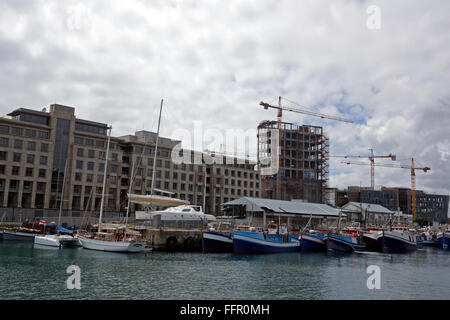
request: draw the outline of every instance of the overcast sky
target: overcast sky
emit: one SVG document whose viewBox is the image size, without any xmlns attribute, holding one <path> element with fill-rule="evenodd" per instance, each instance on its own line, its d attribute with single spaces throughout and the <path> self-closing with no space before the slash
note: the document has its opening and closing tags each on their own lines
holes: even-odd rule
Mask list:
<svg viewBox="0 0 450 320">
<path fill-rule="evenodd" d="M 143 129 L 155 131 L 160 102 L 164 98 L 161 132 L 163 136 L 176 138 L 181 129 L 191 133 L 196 123 L 205 130 L 241 129 L 255 134 L 259 121 L 276 119 L 276 110 L 264 110 L 259 104 L 260 100 L 276 104 L 279 95 L 321 113 L 354 119 L 354 124 L 327 120 L 285 112 L 283 120 L 299 123 L 322 125 L 330 137 L 331 155 L 368 154 L 368 148 L 374 148 L 377 154 L 395 153 L 399 163 L 408 164 L 413 156 L 417 165 L 432 167 L 429 173 L 417 172 L 417 189 L 449 195 L 450 183 L 450 34 L 450 1 L 317 1 L 222 0 L 186 1 L 157 0 L 149 1 L 50 1 L 0 0 L 0 112 L 2 116 L 19 107 L 38 109 L 57 103 L 76 107 L 76 117 L 112 124 L 114 137 Z M 331 159 L 330 186 L 370 185 L 370 167 L 341 165 L 341 159 Z M 376 186 L 411 186 L 409 170 L 379 167 L 375 169 Z M 249 149 L 252 156 L 256 155 L 256 143 Z"/>
</svg>

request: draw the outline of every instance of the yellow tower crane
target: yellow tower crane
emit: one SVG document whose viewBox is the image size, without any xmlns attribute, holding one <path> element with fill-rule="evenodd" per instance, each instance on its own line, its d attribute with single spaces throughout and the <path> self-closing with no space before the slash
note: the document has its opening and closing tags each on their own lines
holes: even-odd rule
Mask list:
<svg viewBox="0 0 450 320">
<path fill-rule="evenodd" d="M 384 164 L 374 164 L 374 166 L 386 167 L 395 168 L 400 168 L 412 170 L 410 171 L 411 179 L 411 190 L 412 202 L 413 218 L 413 222 L 416 218 L 416 187 L 415 174 L 415 170 L 422 170 L 426 172 L 432 169 L 428 167 L 418 168 L 420 167 L 415 167 L 414 162 L 414 158 L 411 158 L 411 164 L 410 166 L 406 165 Z M 342 163 L 358 165 L 371 165 L 371 163 L 360 162 L 342 161 Z"/>
<path fill-rule="evenodd" d="M 330 157 L 345 158 L 367 158 L 370 160 L 371 170 L 371 188 L 374 189 L 375 185 L 375 175 L 374 170 L 375 162 L 375 158 L 391 158 L 392 162 L 396 160 L 396 155 L 392 154 L 386 155 L 374 155 L 374 151 L 372 148 L 368 150 L 371 152 L 371 155 L 365 156 L 359 156 L 348 155 L 346 156 L 330 155 Z"/>
<path fill-rule="evenodd" d="M 278 136 L 278 151 L 277 153 L 278 169 L 276 177 L 276 198 L 281 201 L 281 178 L 280 174 L 281 162 L 281 134 L 282 112 L 283 110 L 293 112 L 309 115 L 317 117 L 324 119 L 328 119 L 350 123 L 353 123 L 353 121 L 344 118 L 326 115 L 315 112 L 308 110 L 294 108 L 290 107 L 282 106 L 281 101 L 283 99 L 290 102 L 295 104 L 300 105 L 285 98 L 279 96 L 278 101 L 278 106 L 271 105 L 264 102 L 260 102 L 260 105 L 264 107 L 266 110 L 270 108 L 276 109 L 278 110 L 277 114 Z"/>
</svg>

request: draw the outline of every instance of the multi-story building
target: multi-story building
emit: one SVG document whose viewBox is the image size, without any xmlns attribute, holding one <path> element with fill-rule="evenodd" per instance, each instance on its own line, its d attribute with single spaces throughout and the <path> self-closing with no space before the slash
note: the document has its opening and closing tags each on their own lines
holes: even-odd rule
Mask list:
<svg viewBox="0 0 450 320">
<path fill-rule="evenodd" d="M 424 218 L 437 222 L 441 224 L 446 224 L 448 221 L 448 217 L 449 195 L 422 194 L 416 195 L 417 213 L 417 218 Z"/>
<path fill-rule="evenodd" d="M 48 112 L 44 109 L 40 111 L 22 108 L 15 110 L 8 114 L 9 118 L 0 118 L 0 206 L 4 208 L 58 209 L 63 198 L 63 210 L 71 212 L 73 216 L 81 216 L 83 211 L 99 211 L 102 195 L 106 154 L 108 143 L 108 124 L 75 118 L 75 108 L 56 104 L 52 104 Z M 175 164 L 171 159 L 171 151 L 180 141 L 159 137 L 156 165 L 154 189 L 161 189 L 173 193 L 177 197 L 188 200 L 193 204 L 202 205 L 206 202 L 206 211 L 216 214 L 220 211 L 220 204 L 244 196 L 260 197 L 260 175 L 255 169 L 255 163 L 248 160 L 222 156 L 226 160 L 221 163 L 207 164 L 201 160 L 204 153 L 191 151 L 192 159 L 200 159 L 200 162 Z M 104 210 L 111 212 L 124 212 L 128 204 L 127 192 L 133 179 L 132 193 L 146 194 L 150 193 L 153 167 L 156 133 L 140 131 L 132 135 L 111 138 L 107 167 Z M 134 204 L 129 209 L 134 210 Z"/>
<path fill-rule="evenodd" d="M 306 200 L 310 202 L 320 203 L 325 202 L 325 197 L 328 180 L 328 153 L 329 141 L 322 127 L 304 125 L 298 126 L 291 123 L 282 122 L 279 129 L 277 122 L 271 121 L 264 121 L 259 124 L 258 129 L 258 162 L 261 164 L 263 158 L 272 158 L 277 149 L 275 139 L 279 139 L 281 152 L 279 161 L 280 165 L 279 172 L 281 180 L 281 198 L 277 200 L 288 200 L 299 199 Z M 265 174 L 262 178 L 262 198 L 276 199 L 277 195 L 277 188 L 276 173 Z M 262 168 L 275 165 L 271 162 L 271 164 L 261 165 Z M 278 129 L 281 134 L 280 138 L 278 135 Z"/>
</svg>

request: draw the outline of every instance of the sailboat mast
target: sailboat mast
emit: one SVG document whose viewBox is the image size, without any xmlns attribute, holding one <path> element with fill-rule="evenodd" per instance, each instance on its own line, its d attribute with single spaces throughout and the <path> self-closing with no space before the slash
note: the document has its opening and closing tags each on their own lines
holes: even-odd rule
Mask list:
<svg viewBox="0 0 450 320">
<path fill-rule="evenodd" d="M 63 181 L 61 197 L 60 203 L 60 207 L 58 219 L 58 223 L 57 227 L 59 227 L 61 222 L 61 217 L 62 209 L 64 198 L 64 190 L 65 182 L 67 167 L 67 159 L 66 159 L 64 172 Z"/>
<path fill-rule="evenodd" d="M 103 182 L 102 193 L 101 204 L 100 209 L 99 222 L 98 220 L 99 233 L 101 230 L 101 226 L 103 210 L 104 202 L 104 198 L 106 181 L 107 169 L 109 153 L 110 144 L 110 140 L 112 128 L 112 126 L 108 127 L 109 131 L 108 138 L 106 156 L 104 170 Z"/>
<path fill-rule="evenodd" d="M 163 99 L 161 99 L 161 103 L 159 116 L 157 133 L 156 140 L 155 150 L 154 157 L 153 165 L 152 178 L 151 186 L 150 195 L 153 195 L 154 182 L 155 178 L 155 171 L 157 158 L 157 154 L 159 138 L 160 124 L 162 111 L 163 103 Z"/>
</svg>

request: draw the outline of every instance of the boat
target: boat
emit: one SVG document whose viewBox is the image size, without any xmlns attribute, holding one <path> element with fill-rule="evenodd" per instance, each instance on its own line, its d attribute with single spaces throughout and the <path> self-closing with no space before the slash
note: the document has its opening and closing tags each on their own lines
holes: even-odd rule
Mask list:
<svg viewBox="0 0 450 320">
<path fill-rule="evenodd" d="M 216 217 L 213 215 L 204 213 L 201 206 L 191 205 L 179 205 L 181 206 L 170 207 L 163 210 L 155 211 L 150 213 L 150 218 L 154 228 L 183 228 L 196 227 L 201 228 L 208 223 L 216 221 Z"/>
<path fill-rule="evenodd" d="M 358 233 L 345 234 L 345 232 L 341 232 L 337 233 L 329 233 L 325 235 L 324 240 L 327 251 L 344 252 L 351 253 L 355 251 L 362 251 L 366 249 L 366 244 L 362 241 L 362 237 L 357 234 Z"/>
<path fill-rule="evenodd" d="M 435 233 L 428 231 L 426 231 L 422 233 L 421 236 L 417 236 L 418 243 L 420 246 L 427 247 L 433 247 L 437 245 L 437 237 Z"/>
<path fill-rule="evenodd" d="M 211 231 L 203 232 L 203 252 L 225 253 L 229 253 L 233 252 L 233 233 L 231 232 Z"/>
<path fill-rule="evenodd" d="M 232 235 L 233 239 L 233 253 L 268 253 L 291 252 L 300 251 L 300 241 L 291 235 L 269 234 L 265 232 L 257 232 L 234 230 Z"/>
<path fill-rule="evenodd" d="M 446 249 L 449 248 L 450 242 L 450 231 L 448 230 L 445 232 L 441 232 L 437 233 L 436 237 L 437 241 L 439 247 L 442 248 Z"/>
<path fill-rule="evenodd" d="M 17 230 L 3 230 L 3 240 L 20 241 L 33 242 L 35 237 L 36 236 L 41 234 L 38 230 L 32 229 L 20 228 Z"/>
<path fill-rule="evenodd" d="M 301 249 L 307 251 L 326 251 L 327 249 L 325 242 L 325 238 L 326 234 L 323 232 L 313 230 L 309 230 L 309 231 L 301 233 L 300 238 L 301 245 Z"/>
<path fill-rule="evenodd" d="M 417 249 L 417 236 L 411 233 L 407 227 L 397 227 L 388 232 L 384 230 L 378 235 L 377 240 L 383 252 L 399 252 L 412 251 Z"/>
<path fill-rule="evenodd" d="M 106 161 L 104 169 L 102 193 L 98 226 L 98 232 L 94 233 L 90 233 L 78 232 L 76 237 L 80 242 L 83 248 L 93 250 L 111 252 L 121 252 L 125 253 L 146 252 L 151 251 L 151 248 L 147 247 L 146 242 L 140 240 L 140 234 L 133 234 L 133 231 L 127 229 L 127 225 L 123 226 L 114 226 L 102 225 L 102 219 L 105 194 L 105 188 L 107 173 L 109 150 L 112 127 L 109 127 L 109 131 L 106 154 Z M 126 219 L 128 219 L 128 214 L 129 206 L 128 206 Z M 132 180 L 129 185 L 132 186 Z M 105 230 L 110 232 L 102 232 Z"/>
<path fill-rule="evenodd" d="M 378 238 L 382 235 L 382 230 L 381 228 L 373 227 L 369 227 L 367 231 L 362 233 L 362 239 L 365 244 L 367 252 L 368 251 L 374 251 L 378 252 L 382 251 L 382 247 L 380 242 L 378 242 Z"/>
<path fill-rule="evenodd" d="M 231 223 L 229 221 L 221 222 L 216 223 L 215 227 L 213 223 L 209 224 L 210 227 L 208 231 L 203 232 L 203 252 L 210 253 L 208 252 L 219 253 L 229 253 L 233 252 L 233 248 L 232 231 Z"/>
<path fill-rule="evenodd" d="M 64 246 L 81 246 L 80 240 L 72 235 L 64 234 L 48 234 L 46 235 L 37 235 L 34 239 L 34 244 L 36 245 L 43 246 L 58 247 L 60 248 Z M 58 226 L 57 230 L 61 232 L 71 233 L 73 232 L 69 230 Z"/>
</svg>

